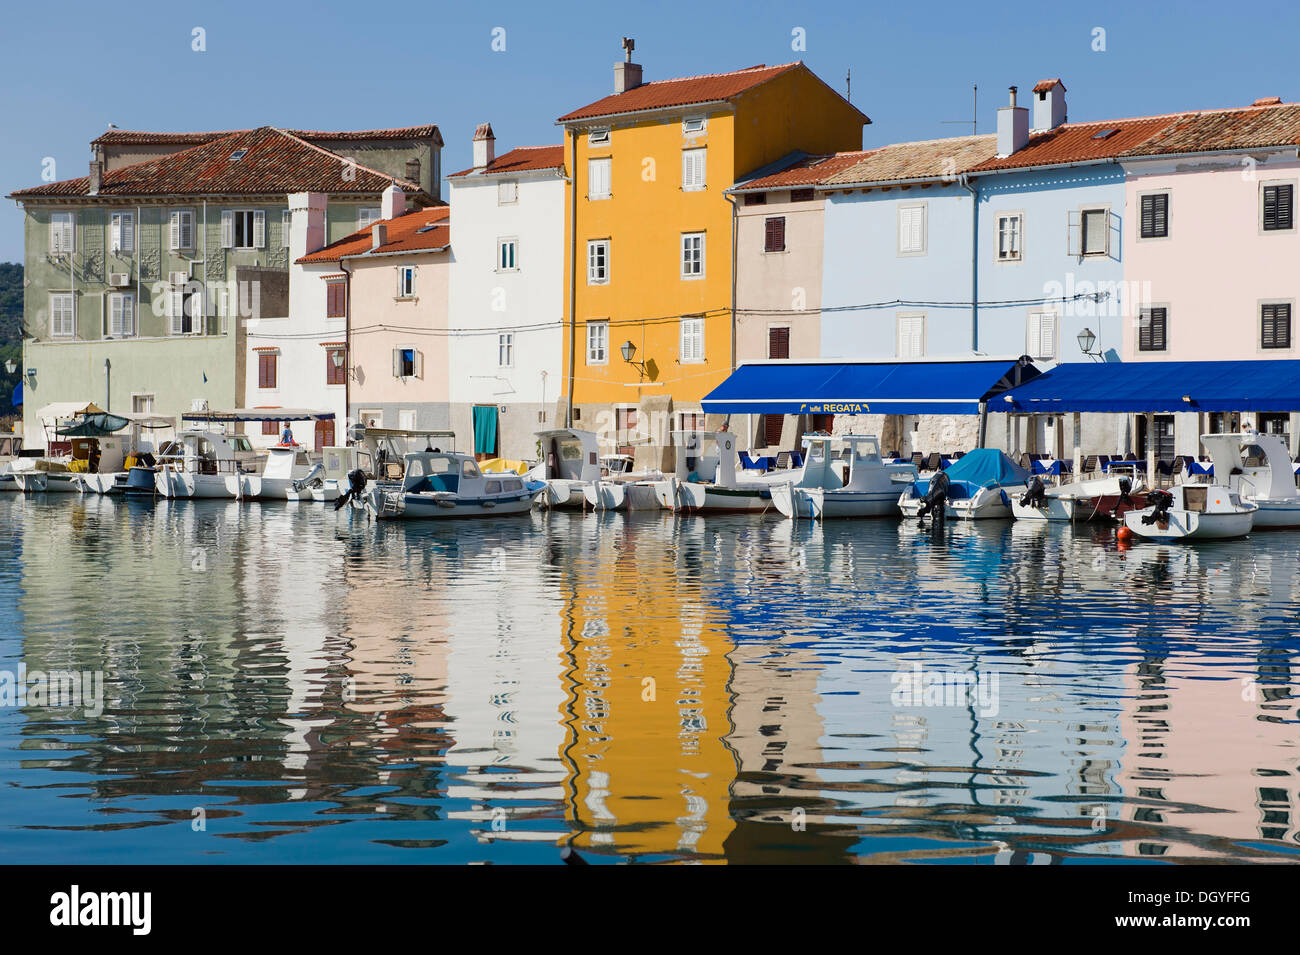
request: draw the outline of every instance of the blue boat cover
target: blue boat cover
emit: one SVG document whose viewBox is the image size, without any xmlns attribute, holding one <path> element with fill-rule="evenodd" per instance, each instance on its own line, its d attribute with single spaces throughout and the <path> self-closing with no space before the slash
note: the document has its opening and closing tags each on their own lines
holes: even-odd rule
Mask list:
<svg viewBox="0 0 1300 955">
<path fill-rule="evenodd" d="M 1245 361 L 1164 361 L 1061 364 L 1028 382 L 1007 391 L 989 404 L 989 411 L 1055 414 L 1077 412 L 1143 413 L 1242 411 L 1261 412 L 1282 412 L 1300 410 L 1300 360 L 1249 360 Z"/>
<path fill-rule="evenodd" d="M 1030 478 L 1029 473 L 1000 450 L 986 448 L 969 451 L 945 471 L 951 482 L 964 481 L 981 486 L 1014 485 L 1026 483 Z"/>
<path fill-rule="evenodd" d="M 788 362 L 743 364 L 701 401 L 705 413 L 824 414 L 979 414 L 979 404 L 1041 374 L 1028 359 L 994 359 L 917 362 Z M 993 400 L 988 410 L 999 410 Z"/>
</svg>

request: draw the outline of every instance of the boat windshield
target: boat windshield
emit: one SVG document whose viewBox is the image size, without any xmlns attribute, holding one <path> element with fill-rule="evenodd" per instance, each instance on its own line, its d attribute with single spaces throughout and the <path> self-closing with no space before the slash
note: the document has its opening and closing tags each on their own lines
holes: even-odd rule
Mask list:
<svg viewBox="0 0 1300 955">
<path fill-rule="evenodd" d="M 251 452 L 253 449 L 250 441 L 247 437 L 240 435 L 229 436 L 228 442 L 232 450 L 238 452 Z"/>
</svg>

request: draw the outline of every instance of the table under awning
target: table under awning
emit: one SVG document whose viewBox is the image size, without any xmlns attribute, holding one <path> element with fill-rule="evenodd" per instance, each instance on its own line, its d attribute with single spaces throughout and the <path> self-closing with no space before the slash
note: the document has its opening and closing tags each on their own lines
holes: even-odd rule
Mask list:
<svg viewBox="0 0 1300 955">
<path fill-rule="evenodd" d="M 744 363 L 702 400 L 703 412 L 717 414 L 970 414 L 980 414 L 982 403 L 989 402 L 988 410 L 999 410 L 994 399 L 1013 387 L 1024 385 L 1042 373 L 1028 357 L 1015 358 L 869 362 L 791 361 Z"/>
<path fill-rule="evenodd" d="M 1247 361 L 1169 361 L 1060 364 L 1025 383 L 1010 389 L 990 404 L 990 411 L 1024 414 L 1109 413 L 1132 414 L 1194 412 L 1300 412 L 1300 360 L 1251 360 Z"/>
</svg>

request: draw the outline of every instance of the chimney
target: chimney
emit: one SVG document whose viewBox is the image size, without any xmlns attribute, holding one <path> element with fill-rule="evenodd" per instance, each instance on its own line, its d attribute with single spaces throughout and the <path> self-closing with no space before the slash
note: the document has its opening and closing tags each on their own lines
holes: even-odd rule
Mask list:
<svg viewBox="0 0 1300 955">
<path fill-rule="evenodd" d="M 381 205 L 381 219 L 389 220 L 394 219 L 404 214 L 406 210 L 405 195 L 402 189 L 393 182 L 383 191 Z"/>
<path fill-rule="evenodd" d="M 318 250 L 326 244 L 325 220 L 328 201 L 327 196 L 321 193 L 294 193 L 287 198 L 290 214 L 290 262 Z"/>
<path fill-rule="evenodd" d="M 495 137 L 489 122 L 477 126 L 473 139 L 473 169 L 477 170 L 484 169 L 492 163 L 495 157 Z"/>
<path fill-rule="evenodd" d="M 91 161 L 89 165 L 89 195 L 94 196 L 98 195 L 101 189 L 104 166 L 102 161 L 97 159 Z"/>
<path fill-rule="evenodd" d="M 1026 108 L 1017 106 L 1017 87 L 1011 85 L 1009 105 L 998 110 L 997 119 L 997 158 L 1004 158 L 1016 152 L 1025 146 L 1028 140 L 1028 112 Z"/>
<path fill-rule="evenodd" d="M 614 66 L 615 77 L 614 90 L 615 94 L 620 94 L 636 88 L 642 85 L 642 66 L 631 62 L 632 52 L 635 48 L 635 42 L 633 38 L 623 37 L 622 44 L 625 55 L 625 61 Z"/>
<path fill-rule="evenodd" d="M 372 240 L 371 251 L 374 251 L 387 243 L 387 228 L 385 223 L 381 222 L 377 222 L 372 225 Z"/>
<path fill-rule="evenodd" d="M 408 182 L 420 184 L 421 164 L 419 158 L 412 158 L 407 161 L 405 165 L 405 177 Z"/>
<path fill-rule="evenodd" d="M 1068 120 L 1064 95 L 1067 90 L 1059 78 L 1051 78 L 1040 81 L 1034 88 L 1034 104 L 1033 131 L 1040 132 L 1054 129 Z"/>
</svg>

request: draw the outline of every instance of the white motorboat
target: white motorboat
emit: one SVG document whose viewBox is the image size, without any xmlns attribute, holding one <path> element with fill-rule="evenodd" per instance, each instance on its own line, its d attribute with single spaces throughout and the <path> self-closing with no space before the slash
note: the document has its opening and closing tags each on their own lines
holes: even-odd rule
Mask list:
<svg viewBox="0 0 1300 955">
<path fill-rule="evenodd" d="M 816 486 L 804 483 L 803 470 L 785 470 L 739 479 L 736 474 L 736 435 L 730 432 L 674 431 L 673 435 L 676 453 L 674 476 L 653 483 L 654 490 L 661 506 L 671 510 L 730 512 L 763 512 L 772 507 L 772 490 L 775 486 L 792 483 L 798 486 Z M 830 481 L 832 477 L 828 469 L 816 479 Z M 837 475 L 832 486 L 841 486 Z"/>
<path fill-rule="evenodd" d="M 319 473 L 314 469 L 296 482 L 315 501 L 334 501 L 337 509 L 350 503 L 356 507 L 364 507 L 362 496 L 348 489 L 361 488 L 373 482 L 400 484 L 405 474 L 404 455 L 412 450 L 440 451 L 444 442 L 451 451 L 455 446 L 455 432 L 443 429 L 391 429 L 355 425 L 350 430 L 351 446 L 326 446 L 322 452 L 321 469 Z"/>
<path fill-rule="evenodd" d="M 1258 508 L 1255 504 L 1243 500 L 1237 492 L 1222 484 L 1177 484 L 1167 490 L 1152 491 L 1148 495 L 1149 507 L 1139 511 L 1130 511 L 1123 516 L 1126 527 L 1136 535 L 1152 540 L 1167 541 L 1190 539 L 1227 539 L 1243 537 L 1251 531 Z"/>
<path fill-rule="evenodd" d="M 881 460 L 878 437 L 870 435 L 840 435 L 806 434 L 803 439 L 805 450 L 804 478 L 801 482 L 773 486 L 772 502 L 785 517 L 818 519 L 845 517 L 868 517 L 897 515 L 900 484 L 910 484 L 919 477 L 915 464 L 886 464 Z M 847 469 L 841 486 L 831 486 L 839 479 L 831 453 L 831 440 L 844 441 L 847 453 Z M 825 468 L 825 475 L 816 480 L 815 473 Z"/>
<path fill-rule="evenodd" d="M 582 508 L 588 505 L 585 491 L 592 483 L 602 479 L 597 436 L 593 432 L 569 428 L 559 428 L 534 433 L 539 441 L 542 461 L 530 476 L 544 482 L 545 486 L 537 493 L 536 504 L 549 508 Z M 610 491 L 608 500 L 612 500 L 615 492 Z M 606 500 L 602 495 L 596 500 Z"/>
<path fill-rule="evenodd" d="M 309 486 L 308 478 L 313 475 L 320 480 L 321 500 L 330 500 L 337 498 L 339 491 L 338 482 L 326 482 L 321 467 L 313 462 L 303 446 L 296 444 L 278 444 L 269 448 L 261 473 L 239 473 L 226 476 L 226 486 L 232 497 L 247 500 L 254 499 L 308 501 L 315 500 L 313 488 Z M 324 496 L 332 489 L 333 497 Z"/>
<path fill-rule="evenodd" d="M 251 445 L 245 436 L 210 430 L 200 426 L 182 432 L 176 440 L 163 446 L 158 457 L 159 465 L 154 477 L 158 495 L 169 498 L 230 498 L 232 494 L 227 479 L 239 474 L 244 461 L 250 460 L 253 453 Z"/>
<path fill-rule="evenodd" d="M 1137 488 L 1133 478 L 1117 474 L 1094 478 L 1084 479 L 1055 486 L 1042 486 L 1041 497 L 1031 493 L 1034 489 L 1033 478 L 1027 492 L 1010 494 L 1012 511 L 1017 521 L 1043 521 L 1086 522 L 1098 517 L 1109 520 L 1112 516 L 1119 520 L 1128 509 L 1140 509 L 1146 506 L 1145 489 Z"/>
<path fill-rule="evenodd" d="M 378 519 L 443 519 L 465 517 L 496 517 L 526 513 L 531 509 L 533 495 L 540 489 L 526 484 L 523 477 L 512 473 L 483 474 L 472 456 L 455 452 L 427 451 L 405 454 L 403 460 L 403 478 L 399 483 L 380 482 L 364 493 L 365 507 Z"/>
<path fill-rule="evenodd" d="M 1283 440 L 1279 436 L 1253 431 L 1239 433 L 1207 434 L 1200 438 L 1212 458 L 1215 481 L 1225 485 L 1244 500 L 1257 506 L 1253 527 L 1258 528 L 1300 528 L 1300 496 L 1288 450 Z"/>
<path fill-rule="evenodd" d="M 1030 478 L 1029 473 L 1000 450 L 984 448 L 970 451 L 943 472 L 948 480 L 944 517 L 959 520 L 1008 519 L 1013 516 L 1011 504 L 1013 495 L 1023 494 Z M 920 515 L 930 489 L 931 476 L 927 479 L 914 481 L 899 498 L 899 506 L 905 517 L 911 518 Z"/>
<path fill-rule="evenodd" d="M 660 504 L 656 496 L 654 486 L 656 482 L 663 480 L 664 475 L 658 471 L 633 472 L 633 457 L 623 454 L 602 456 L 600 473 L 596 478 L 582 486 L 583 497 L 588 505 L 597 510 L 633 510 L 660 509 Z"/>
</svg>

